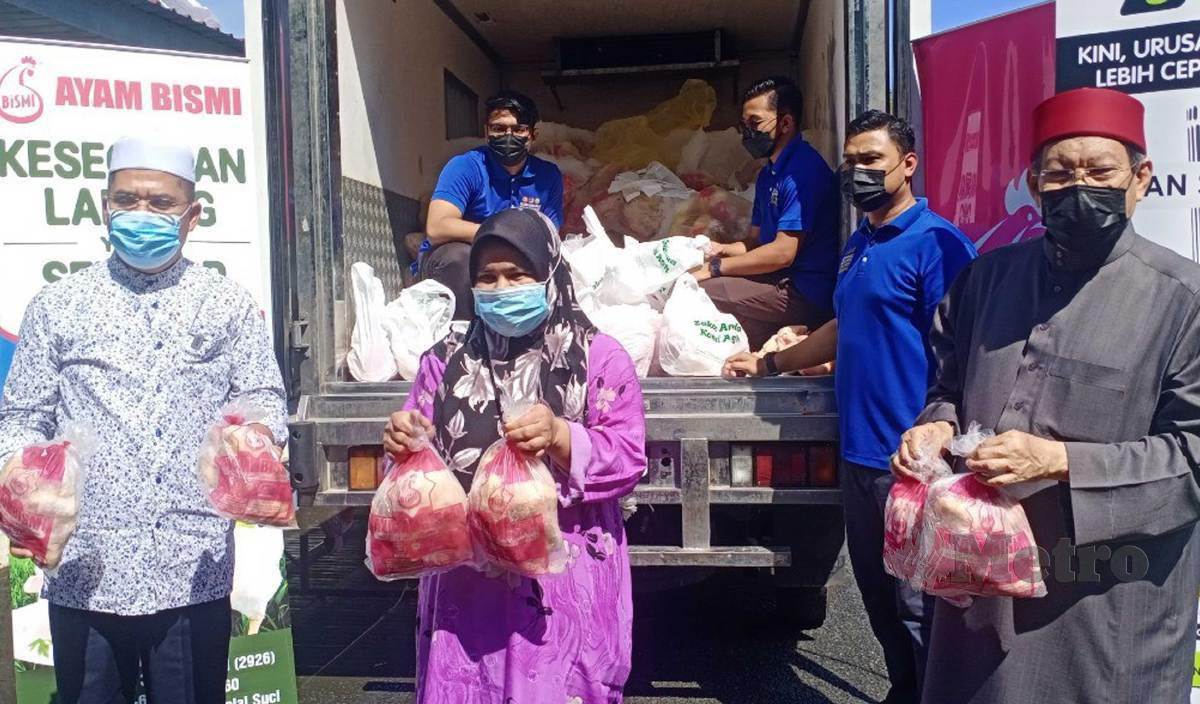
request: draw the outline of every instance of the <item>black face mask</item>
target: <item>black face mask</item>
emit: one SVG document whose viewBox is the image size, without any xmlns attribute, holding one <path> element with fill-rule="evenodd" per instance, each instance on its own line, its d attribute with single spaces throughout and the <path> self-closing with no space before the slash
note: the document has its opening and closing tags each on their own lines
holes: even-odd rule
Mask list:
<svg viewBox="0 0 1200 704">
<path fill-rule="evenodd" d="M 520 137 L 510 132 L 504 135 L 496 137 L 489 137 L 488 145 L 493 154 L 506 166 L 514 166 L 524 160 L 528 154 L 529 137 Z"/>
<path fill-rule="evenodd" d="M 769 157 L 774 152 L 776 140 L 774 136 L 769 132 L 745 127 L 742 130 L 742 142 L 745 149 L 753 158 L 758 159 Z"/>
<path fill-rule="evenodd" d="M 1072 252 L 1091 252 L 1106 251 L 1112 247 L 1124 231 L 1128 220 L 1126 213 L 1126 188 L 1101 187 L 1082 185 L 1074 185 L 1065 188 L 1041 192 L 1041 210 L 1047 238 L 1052 244 Z"/>
<path fill-rule="evenodd" d="M 904 162 L 889 170 L 863 168 L 865 167 L 843 168 L 839 170 L 840 186 L 841 192 L 859 208 L 865 212 L 874 212 L 887 204 L 893 194 L 887 192 L 885 183 L 886 177 Z"/>
</svg>

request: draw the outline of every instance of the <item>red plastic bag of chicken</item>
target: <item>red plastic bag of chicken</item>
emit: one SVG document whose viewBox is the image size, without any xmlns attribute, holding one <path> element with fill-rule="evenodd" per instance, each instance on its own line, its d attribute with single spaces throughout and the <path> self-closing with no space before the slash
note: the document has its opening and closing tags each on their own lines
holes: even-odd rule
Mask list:
<svg viewBox="0 0 1200 704">
<path fill-rule="evenodd" d="M 282 460 L 282 452 L 269 437 L 249 426 L 264 421 L 265 413 L 234 402 L 222 409 L 219 419 L 210 429 L 200 449 L 197 472 L 213 506 L 219 514 L 227 518 L 253 524 L 281 527 L 295 527 L 295 510 L 289 473 Z"/>
<path fill-rule="evenodd" d="M 32 558 L 39 566 L 52 570 L 60 563 L 65 547 L 76 526 L 84 465 L 96 448 L 96 440 L 90 431 L 80 426 L 67 426 L 53 441 L 33 445 L 15 453 L 0 471 L 0 529 L 8 535 L 14 547 L 23 548 L 33 553 Z"/>
<path fill-rule="evenodd" d="M 531 578 L 560 573 L 565 569 L 567 552 L 558 521 L 558 488 L 546 465 L 540 460 L 523 453 L 503 439 L 491 445 L 480 460 L 469 495 L 469 522 L 473 536 L 487 563 L 506 571 Z"/>
<path fill-rule="evenodd" d="M 461 483 L 429 443 L 424 439 L 419 448 L 401 462 L 389 455 L 387 472 L 372 501 L 368 522 L 366 564 L 376 578 L 386 581 L 418 577 L 443 571 L 474 562 L 474 551 L 467 519 L 468 500 Z"/>
<path fill-rule="evenodd" d="M 1028 520 L 1019 502 L 1001 490 L 988 486 L 973 475 L 967 474 L 940 480 L 931 485 L 926 496 L 921 540 L 920 575 L 923 591 L 946 599 L 959 606 L 969 605 L 971 596 L 1043 597 L 1047 592 L 1042 577 L 1037 549 Z"/>
<path fill-rule="evenodd" d="M 917 460 L 912 469 L 919 479 L 903 477 L 897 480 L 890 489 L 885 508 L 885 524 L 883 558 L 885 569 L 888 573 L 919 588 L 918 567 L 920 561 L 921 537 L 923 526 L 923 514 L 930 483 L 951 475 L 951 467 L 940 457 L 940 449 L 929 447 L 921 447 L 918 452 Z"/>
</svg>

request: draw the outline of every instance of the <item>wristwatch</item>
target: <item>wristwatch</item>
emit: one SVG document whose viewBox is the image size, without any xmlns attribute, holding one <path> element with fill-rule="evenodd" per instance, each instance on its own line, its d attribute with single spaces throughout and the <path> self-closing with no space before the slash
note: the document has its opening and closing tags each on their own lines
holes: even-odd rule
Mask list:
<svg viewBox="0 0 1200 704">
<path fill-rule="evenodd" d="M 778 376 L 780 372 L 779 371 L 776 360 L 776 353 L 772 352 L 767 354 L 762 357 L 762 360 L 766 376 L 771 377 Z"/>
<path fill-rule="evenodd" d="M 710 260 L 709 267 L 710 274 L 712 278 L 719 278 L 722 276 L 721 267 L 721 258 L 715 257 Z"/>
</svg>

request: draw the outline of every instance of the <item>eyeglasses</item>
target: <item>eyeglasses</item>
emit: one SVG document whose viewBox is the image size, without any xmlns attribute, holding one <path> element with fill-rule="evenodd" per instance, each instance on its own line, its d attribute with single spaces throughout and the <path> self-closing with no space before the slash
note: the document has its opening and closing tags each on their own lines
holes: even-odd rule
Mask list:
<svg viewBox="0 0 1200 704">
<path fill-rule="evenodd" d="M 147 198 L 142 198 L 135 194 L 128 192 L 118 192 L 109 195 L 109 204 L 120 210 L 133 210 L 144 202 L 150 211 L 162 213 L 170 213 L 187 204 L 176 200 L 170 196 L 160 195 L 154 195 Z"/>
<path fill-rule="evenodd" d="M 486 128 L 487 132 L 490 137 L 501 137 L 508 134 L 512 134 L 518 137 L 527 137 L 531 135 L 532 129 L 530 125 L 522 125 L 524 124 L 512 125 L 488 124 Z"/>
<path fill-rule="evenodd" d="M 1072 169 L 1061 169 L 1043 170 L 1038 172 L 1038 182 L 1040 187 L 1065 187 L 1081 180 L 1085 185 L 1096 186 L 1113 186 L 1123 180 L 1123 174 L 1133 169 L 1126 167 L 1102 166 L 1096 167 L 1083 167 Z"/>
<path fill-rule="evenodd" d="M 777 121 L 777 119 L 773 119 L 769 120 L 771 127 L 765 127 L 765 124 L 769 121 L 763 121 L 761 122 L 755 119 L 750 123 L 742 121 L 738 125 L 742 134 L 757 132 L 769 132 Z"/>
</svg>

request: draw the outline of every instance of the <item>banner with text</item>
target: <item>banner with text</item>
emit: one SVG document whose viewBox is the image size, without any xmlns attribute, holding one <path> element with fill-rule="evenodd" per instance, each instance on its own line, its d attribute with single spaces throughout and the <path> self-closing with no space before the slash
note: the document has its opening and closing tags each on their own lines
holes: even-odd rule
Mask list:
<svg viewBox="0 0 1200 704">
<path fill-rule="evenodd" d="M 1107 87 L 1133 94 L 1145 104 L 1148 153 L 1155 165 L 1155 176 L 1147 198 L 1138 207 L 1135 224 L 1142 235 L 1200 263 L 1200 89 L 1200 0 L 1057 0 L 1057 89 L 1061 91 L 1081 87 Z"/>
<path fill-rule="evenodd" d="M 265 177 L 254 162 L 254 121 L 250 111 L 250 71 L 245 60 L 189 56 L 126 49 L 33 42 L 0 37 L 0 211 L 6 215 L 0 226 L 0 281 L 4 281 L 4 296 L 0 297 L 0 382 L 2 386 L 26 303 L 44 286 L 111 254 L 101 216 L 108 147 L 119 137 L 142 135 L 189 144 L 197 153 L 197 196 L 204 206 L 199 229 L 189 238 L 184 255 L 230 276 L 248 289 L 270 317 L 269 237 L 258 229 L 257 179 Z"/>
<path fill-rule="evenodd" d="M 266 177 L 256 164 L 249 66 L 244 60 L 0 38 L 0 210 L 5 216 L 0 226 L 0 388 L 4 382 L 26 304 L 43 287 L 110 255 L 102 218 L 109 146 L 119 137 L 144 135 L 191 145 L 197 156 L 197 196 L 203 206 L 199 229 L 189 237 L 184 255 L 236 280 L 253 294 L 269 318 L 271 314 L 268 234 L 260 230 L 259 180 Z M 295 704 L 297 699 L 286 585 L 282 570 L 283 536 L 279 529 L 238 526 L 235 531 L 236 557 L 227 704 Z M 11 565 L 14 652 L 16 656 L 18 704 L 49 704 L 54 701 L 53 652 L 45 601 L 40 599 L 42 576 L 32 562 L 15 558 Z"/>
</svg>

